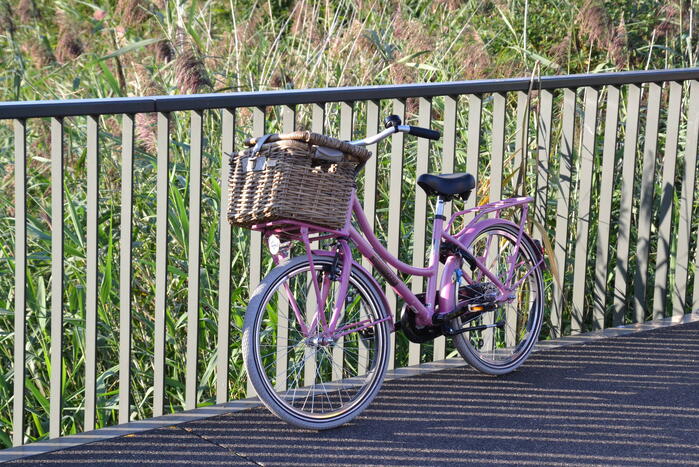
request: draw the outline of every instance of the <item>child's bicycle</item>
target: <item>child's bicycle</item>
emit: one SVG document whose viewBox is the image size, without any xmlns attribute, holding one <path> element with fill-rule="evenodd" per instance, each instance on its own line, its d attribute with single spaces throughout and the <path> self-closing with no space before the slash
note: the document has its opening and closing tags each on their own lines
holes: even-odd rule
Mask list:
<svg viewBox="0 0 699 467">
<path fill-rule="evenodd" d="M 421 174 L 416 182 L 429 196 L 437 198 L 428 267 L 413 267 L 392 256 L 374 235 L 350 181 L 348 196 L 339 193 L 339 200 L 329 199 L 333 207 L 312 223 L 300 221 L 297 213 L 310 208 L 292 203 L 287 215 L 269 222 L 238 222 L 264 234 L 276 266 L 255 289 L 247 309 L 244 323 L 243 354 L 248 375 L 261 401 L 280 418 L 299 427 L 321 430 L 336 427 L 357 417 L 377 395 L 392 355 L 390 333 L 400 329 L 411 342 L 425 342 L 442 335 L 451 337 L 462 358 L 479 371 L 494 375 L 510 373 L 525 361 L 538 338 L 544 312 L 543 252 L 539 244 L 524 231 L 530 197 L 510 198 L 454 213 L 448 221 L 444 215 L 444 203 L 458 197 L 465 200 L 476 186 L 471 174 L 457 173 L 440 175 Z M 399 131 L 436 141 L 441 135 L 435 131 L 401 124 L 399 117 L 387 117 L 385 130 L 374 136 L 348 143 L 306 132 L 291 133 L 292 142 L 313 150 L 310 174 L 339 175 L 342 157 L 354 160 L 352 178 L 371 154 L 362 148 Z M 261 176 L 243 190 L 256 190 L 258 199 L 285 184 L 265 185 L 266 180 L 281 176 L 278 171 L 284 164 L 277 156 L 290 148 L 282 144 L 285 135 L 271 135 L 250 141 L 256 148 L 243 152 L 231 162 L 238 177 Z M 399 322 L 395 322 L 381 286 L 352 256 L 353 248 L 366 258 L 405 303 Z M 415 295 L 388 265 L 405 274 L 427 278 L 427 293 Z M 323 190 L 297 180 L 282 197 L 288 203 L 295 189 L 310 199 L 324 198 Z M 500 217 L 501 210 L 514 207 L 522 208 L 518 224 Z M 452 233 L 454 219 L 469 214 L 475 216 L 464 228 Z M 341 222 L 331 229 L 322 217 L 338 216 Z M 291 258 L 292 242 L 300 242 L 303 253 Z M 245 193 L 232 194 L 232 199 L 246 197 Z M 444 265 L 438 286 L 440 263 Z M 319 239 L 326 248 L 317 248 Z"/>
</svg>

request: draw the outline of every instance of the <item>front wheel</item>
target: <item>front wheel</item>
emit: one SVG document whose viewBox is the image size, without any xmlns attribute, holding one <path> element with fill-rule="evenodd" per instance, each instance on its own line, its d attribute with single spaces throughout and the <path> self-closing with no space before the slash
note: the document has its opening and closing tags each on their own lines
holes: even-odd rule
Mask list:
<svg viewBox="0 0 699 467">
<path fill-rule="evenodd" d="M 313 269 L 306 256 L 299 256 L 279 265 L 262 281 L 254 293 L 246 312 L 243 337 L 243 355 L 250 380 L 262 402 L 276 415 L 287 422 L 303 428 L 320 430 L 332 428 L 346 423 L 361 413 L 375 397 L 382 383 L 389 359 L 390 315 L 381 294 L 362 270 L 354 267 L 350 274 L 346 297 L 342 306 L 342 313 L 333 335 L 325 334 L 318 318 L 316 326 L 310 327 L 319 308 L 316 291 L 327 297 L 320 309 L 328 323 L 340 289 L 337 271 L 333 269 L 334 257 L 313 256 Z M 314 287 L 314 276 L 319 288 Z M 299 315 L 307 330 L 298 320 Z"/>
<path fill-rule="evenodd" d="M 525 361 L 537 340 L 542 325 L 544 310 L 544 283 L 542 274 L 543 264 L 542 257 L 531 238 L 524 233 L 518 247 L 517 242 L 519 230 L 514 224 L 503 222 L 485 226 L 473 236 L 468 249 L 483 265 L 511 290 L 510 299 L 497 303 L 495 310 L 485 312 L 475 319 L 465 324 L 458 317 L 451 322 L 453 328 L 488 326 L 484 329 L 471 331 L 455 336 L 453 341 L 460 354 L 471 366 L 486 374 L 501 375 L 513 371 Z M 479 290 L 495 290 L 481 270 L 475 269 L 472 278 L 479 285 Z"/>
</svg>

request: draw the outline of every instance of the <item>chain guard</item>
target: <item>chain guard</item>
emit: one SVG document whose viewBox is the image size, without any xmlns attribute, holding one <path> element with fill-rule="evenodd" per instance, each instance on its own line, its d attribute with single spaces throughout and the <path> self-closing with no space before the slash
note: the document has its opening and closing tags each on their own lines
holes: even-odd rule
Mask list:
<svg viewBox="0 0 699 467">
<path fill-rule="evenodd" d="M 443 335 L 442 331 L 440 326 L 433 326 L 417 327 L 415 320 L 415 315 L 411 308 L 406 304 L 404 304 L 402 310 L 399 326 L 404 335 L 413 343 L 424 343 Z M 419 294 L 415 296 L 424 303 L 425 294 Z"/>
</svg>

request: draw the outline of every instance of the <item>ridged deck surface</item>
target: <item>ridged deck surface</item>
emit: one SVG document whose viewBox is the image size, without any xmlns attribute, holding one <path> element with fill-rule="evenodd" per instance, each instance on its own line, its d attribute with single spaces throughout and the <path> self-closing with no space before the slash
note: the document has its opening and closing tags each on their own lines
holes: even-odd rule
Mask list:
<svg viewBox="0 0 699 467">
<path fill-rule="evenodd" d="M 375 402 L 353 424 L 321 433 L 299 430 L 285 424 L 260 407 L 17 460 L 13 463 L 78 465 L 177 464 L 226 465 L 452 465 L 456 464 L 559 465 L 699 465 L 699 322 L 685 324 L 556 348 L 544 349 L 532 355 L 519 372 L 496 378 L 481 375 L 467 367 L 455 367 L 386 382 Z"/>
</svg>

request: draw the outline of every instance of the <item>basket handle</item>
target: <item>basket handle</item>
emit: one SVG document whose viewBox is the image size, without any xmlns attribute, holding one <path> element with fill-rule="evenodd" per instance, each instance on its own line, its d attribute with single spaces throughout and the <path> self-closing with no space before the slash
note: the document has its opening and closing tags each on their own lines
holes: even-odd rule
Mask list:
<svg viewBox="0 0 699 467">
<path fill-rule="evenodd" d="M 262 139 L 268 143 L 283 140 L 290 140 L 303 141 L 310 144 L 318 146 L 322 146 L 338 150 L 344 153 L 351 155 L 356 161 L 361 163 L 365 162 L 371 157 L 371 153 L 363 147 L 352 145 L 345 141 L 308 131 L 296 131 L 290 133 L 265 135 L 258 138 L 252 137 L 245 141 L 245 145 L 257 147 Z"/>
<path fill-rule="evenodd" d="M 251 157 L 253 157 L 259 152 L 261 148 L 265 143 L 273 134 L 266 134 L 258 138 L 256 138 L 255 146 L 253 147 Z"/>
</svg>

